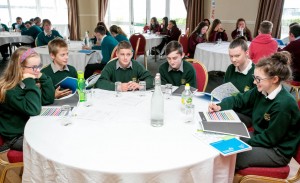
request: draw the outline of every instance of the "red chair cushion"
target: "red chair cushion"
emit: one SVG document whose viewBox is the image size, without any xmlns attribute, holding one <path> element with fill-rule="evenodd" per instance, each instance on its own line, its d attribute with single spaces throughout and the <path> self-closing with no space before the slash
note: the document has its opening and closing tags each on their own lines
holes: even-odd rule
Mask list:
<svg viewBox="0 0 300 183">
<path fill-rule="evenodd" d="M 183 47 L 183 51 L 187 57 L 189 57 L 188 48 L 188 39 L 187 35 L 184 34 L 179 37 L 179 42 L 182 46 Z"/>
<path fill-rule="evenodd" d="M 296 81 L 295 81 L 291 80 L 293 81 L 288 81 L 289 84 L 295 86 L 300 86 L 300 82 Z"/>
<path fill-rule="evenodd" d="M 300 145 L 299 143 L 295 156 L 294 154 L 294 158 L 300 165 Z"/>
<path fill-rule="evenodd" d="M 199 92 L 203 92 L 204 90 L 206 78 L 207 77 L 204 70 L 200 64 L 198 63 L 192 63 L 193 67 L 194 67 L 196 72 L 196 76 L 197 88 Z"/>
<path fill-rule="evenodd" d="M 1 136 L 0 137 L 0 145 L 3 145 L 4 142 Z"/>
<path fill-rule="evenodd" d="M 129 39 L 130 42 L 135 52 L 137 51 L 135 49 L 137 44 L 138 38 L 140 38 L 139 49 L 138 47 L 137 55 L 144 55 L 145 51 L 146 41 L 145 37 L 141 34 L 133 34 Z"/>
<path fill-rule="evenodd" d="M 270 177 L 282 179 L 286 179 L 288 176 L 290 171 L 290 167 L 289 166 L 285 166 L 283 167 L 251 167 L 240 170 L 235 173 L 237 173 L 244 176 L 249 175 L 254 175 Z"/>
<path fill-rule="evenodd" d="M 22 151 L 10 150 L 9 150 L 7 154 L 8 161 L 11 163 L 23 162 L 23 153 Z"/>
</svg>

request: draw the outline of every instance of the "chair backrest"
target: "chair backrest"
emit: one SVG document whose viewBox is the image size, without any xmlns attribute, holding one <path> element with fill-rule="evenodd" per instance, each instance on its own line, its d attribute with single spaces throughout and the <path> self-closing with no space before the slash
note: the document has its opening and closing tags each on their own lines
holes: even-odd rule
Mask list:
<svg viewBox="0 0 300 183">
<path fill-rule="evenodd" d="M 297 150 L 295 156 L 294 154 L 294 158 L 300 165 L 300 144 L 298 144 Z"/>
<path fill-rule="evenodd" d="M 3 138 L 2 140 L 2 136 L 0 136 L 0 145 L 3 145 L 4 143 Z"/>
<path fill-rule="evenodd" d="M 131 35 L 129 39 L 129 40 L 131 44 L 133 49 L 135 49 L 137 44 L 138 39 L 140 38 L 140 40 L 138 50 L 133 50 L 138 53 L 136 54 L 139 55 L 144 55 L 146 50 L 145 49 L 146 45 L 146 41 L 145 37 L 141 34 L 140 33 L 136 33 L 136 34 Z"/>
<path fill-rule="evenodd" d="M 143 29 L 144 33 L 145 33 L 148 31 L 146 30 L 150 30 L 150 26 L 146 25 L 145 25 Z"/>
<path fill-rule="evenodd" d="M 182 45 L 183 49 L 183 51 L 187 57 L 189 56 L 188 49 L 188 36 L 185 34 L 183 34 L 179 36 L 178 42 Z"/>
<path fill-rule="evenodd" d="M 137 45 L 136 43 L 136 48 L 133 50 L 138 50 L 139 49 L 140 39 L 142 38 L 138 38 Z M 135 51 L 134 58 L 135 61 L 137 57 L 137 51 Z"/>
<path fill-rule="evenodd" d="M 117 56 L 116 51 L 117 53 L 117 46 L 115 46 L 115 48 L 113 50 L 111 54 L 111 58 L 110 59 L 116 58 Z"/>
<path fill-rule="evenodd" d="M 199 92 L 204 92 L 206 88 L 208 81 L 208 73 L 206 67 L 199 61 L 195 59 L 186 59 L 186 61 L 190 62 L 193 66 L 195 68 L 196 74 L 197 88 Z"/>
</svg>

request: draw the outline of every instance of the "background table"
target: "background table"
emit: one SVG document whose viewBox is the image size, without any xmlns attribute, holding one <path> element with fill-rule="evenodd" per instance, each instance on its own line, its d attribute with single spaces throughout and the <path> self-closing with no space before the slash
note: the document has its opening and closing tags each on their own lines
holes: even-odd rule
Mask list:
<svg viewBox="0 0 300 183">
<path fill-rule="evenodd" d="M 122 93 L 122 97 L 115 97 L 113 92 L 97 90 L 91 107 L 80 106 L 74 111 L 77 115 L 73 120 L 73 124 L 69 126 L 62 126 L 58 117 L 31 117 L 26 126 L 24 136 L 24 167 L 23 182 L 71 182 L 75 183 L 92 182 L 126 182 L 130 183 L 157 182 L 187 183 L 200 182 L 212 182 L 223 183 L 232 182 L 235 164 L 235 155 L 224 157 L 211 147 L 192 135 L 199 126 L 198 122 L 184 123 L 182 114 L 180 110 L 180 97 L 173 97 L 169 100 L 165 100 L 165 123 L 163 127 L 151 127 L 150 122 L 150 105 L 152 92 L 147 91 L 146 96 L 140 97 L 138 92 L 132 92 Z M 208 101 L 194 99 L 197 111 L 207 109 Z"/>
<path fill-rule="evenodd" d="M 164 36 L 163 35 L 149 34 L 143 34 L 144 38 L 145 36 L 146 42 L 146 50 L 150 50 L 152 47 L 156 47 L 157 46 L 161 43 Z"/>
<path fill-rule="evenodd" d="M 0 32 L 0 45 L 15 43 L 21 42 L 22 43 L 32 43 L 34 41 L 32 37 L 30 36 L 21 35 L 21 33 L 19 32 Z"/>
<path fill-rule="evenodd" d="M 77 52 L 82 49 L 82 41 L 71 41 L 68 47 L 69 51 L 69 53 L 68 64 L 74 66 L 77 70 L 81 70 L 84 71 L 85 67 L 89 62 L 89 64 L 96 63 L 100 63 L 102 59 L 102 56 L 100 51 L 96 50 L 92 53 L 88 55 L 88 54 Z M 34 48 L 36 52 L 38 52 L 40 55 L 42 64 L 45 66 L 51 63 L 52 60 L 49 54 L 48 46 L 40 46 L 42 47 L 38 47 Z"/>
</svg>

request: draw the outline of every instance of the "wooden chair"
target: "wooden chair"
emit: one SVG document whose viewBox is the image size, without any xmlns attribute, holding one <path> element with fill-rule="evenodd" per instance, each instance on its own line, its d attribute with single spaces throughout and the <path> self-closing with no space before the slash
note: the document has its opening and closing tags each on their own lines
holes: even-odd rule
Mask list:
<svg viewBox="0 0 300 183">
<path fill-rule="evenodd" d="M 199 61 L 195 59 L 186 59 L 186 61 L 191 63 L 195 69 L 196 71 L 197 88 L 199 92 L 204 92 L 206 88 L 208 81 L 208 73 L 206 67 Z"/>
<path fill-rule="evenodd" d="M 6 175 L 8 171 L 9 170 L 15 168 L 23 168 L 24 164 L 23 163 L 23 153 L 22 151 L 10 150 L 7 153 L 7 157 L 8 161 L 4 160 L 0 158 L 0 165 L 4 167 L 4 168 L 1 173 L 0 182 L 0 183 L 4 183 L 5 181 Z M 2 138 L 0 135 L 0 145 L 4 145 L 2 144 L 4 143 Z"/>
<path fill-rule="evenodd" d="M 131 35 L 129 39 L 130 42 L 133 48 L 134 49 L 136 49 L 137 48 L 137 44 L 140 37 L 140 39 L 138 49 L 136 50 L 133 51 L 135 51 L 135 55 L 137 56 L 142 55 L 144 55 L 144 63 L 146 70 L 147 68 L 147 62 L 146 45 L 146 41 L 145 37 L 141 34 L 140 33 L 136 33 L 132 35 Z"/>
<path fill-rule="evenodd" d="M 244 183 L 263 182 L 273 182 L 271 183 L 280 182 L 285 183 L 287 182 L 292 183 L 297 182 L 300 178 L 300 168 L 299 166 L 298 171 L 295 176 L 291 177 L 292 178 L 287 178 L 289 174 L 290 170 L 290 168 L 288 164 L 287 166 L 281 167 L 252 167 L 246 168 L 242 170 L 237 171 L 235 176 L 235 180 L 239 180 L 240 183 Z M 295 154 L 294 158 L 299 164 L 300 162 L 300 145 L 298 145 L 296 154 Z"/>
</svg>

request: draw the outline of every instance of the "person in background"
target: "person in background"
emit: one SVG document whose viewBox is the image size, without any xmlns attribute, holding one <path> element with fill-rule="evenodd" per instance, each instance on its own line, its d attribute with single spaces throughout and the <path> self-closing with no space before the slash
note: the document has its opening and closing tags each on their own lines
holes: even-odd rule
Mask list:
<svg viewBox="0 0 300 183">
<path fill-rule="evenodd" d="M 289 42 L 289 36 L 288 36 L 286 37 L 285 37 L 281 39 L 284 44 L 287 45 Z M 298 22 L 291 22 L 293 23 L 289 24 L 289 28 L 294 25 L 299 24 Z"/>
<path fill-rule="evenodd" d="M 39 17 L 35 17 L 34 20 L 34 24 L 41 28 L 42 32 L 43 31 L 42 22 L 41 18 Z"/>
<path fill-rule="evenodd" d="M 0 52 L 2 56 L 2 59 L 3 61 L 7 61 L 9 56 L 8 52 L 9 44 L 4 44 L 0 46 Z M 9 30 L 6 24 L 0 23 L 0 32 L 8 31 L 6 32 L 10 31 Z M 0 21 L 1 23 L 1 18 Z"/>
<path fill-rule="evenodd" d="M 222 27 L 221 21 L 219 19 L 215 19 L 213 22 L 208 34 L 208 38 L 209 42 L 217 42 L 220 38 L 223 41 L 228 41 L 228 39 L 227 35 L 225 31 Z"/>
<path fill-rule="evenodd" d="M 178 41 L 178 39 L 181 34 L 181 32 L 177 26 L 176 21 L 174 20 L 170 20 L 168 24 L 168 28 L 167 26 L 168 31 L 166 35 L 166 37 L 164 37 L 161 43 L 156 48 L 156 50 L 161 56 L 165 53 L 162 50 L 166 44 L 167 44 L 171 41 Z"/>
<path fill-rule="evenodd" d="M 66 42 L 62 39 L 54 39 L 48 43 L 48 47 L 50 56 L 53 61 L 47 66 L 40 71 L 45 74 L 50 77 L 51 77 L 53 86 L 56 87 L 57 84 L 62 80 L 67 77 L 70 77 L 77 78 L 77 73 L 76 69 L 72 66 L 68 64 L 68 46 Z M 58 99 L 71 94 L 73 92 L 69 89 L 62 89 L 58 86 L 55 91 L 55 98 Z"/>
<path fill-rule="evenodd" d="M 16 20 L 16 22 L 12 24 L 12 29 L 18 32 L 22 30 L 26 29 L 25 24 L 23 22 L 21 17 L 17 17 Z"/>
<path fill-rule="evenodd" d="M 152 17 L 150 21 L 150 28 L 149 29 L 151 33 L 161 32 L 160 31 L 160 26 L 158 22 L 156 17 Z"/>
<path fill-rule="evenodd" d="M 103 21 L 100 21 L 98 22 L 96 27 L 100 26 L 100 25 L 104 27 L 106 32 L 107 37 L 108 36 L 111 36 L 111 34 L 106 25 Z"/>
<path fill-rule="evenodd" d="M 153 78 L 150 73 L 150 72 L 145 69 L 143 65 L 136 61 L 132 59 L 133 54 L 132 47 L 130 43 L 126 41 L 121 41 L 117 47 L 117 53 L 118 59 L 113 60 L 106 65 L 101 73 L 100 77 L 95 85 L 96 89 L 97 88 L 114 91 L 115 89 L 115 82 L 120 80 L 121 84 L 121 91 L 125 92 L 126 91 L 138 90 L 140 86 L 138 85 L 139 81 L 146 81 L 146 88 L 148 89 L 153 87 Z"/>
<path fill-rule="evenodd" d="M 273 54 L 273 53 L 277 52 L 278 45 L 276 41 L 276 40 L 273 39 L 271 35 L 273 26 L 273 23 L 265 20 L 260 23 L 259 31 L 259 35 L 253 39 L 249 47 L 249 52 L 250 58 L 256 65 L 260 59 L 264 57 L 267 57 Z"/>
<path fill-rule="evenodd" d="M 195 29 L 191 34 L 188 39 L 188 50 L 190 54 L 190 57 L 193 58 L 194 56 L 194 54 L 197 44 L 202 43 L 207 41 L 207 33 L 206 35 L 208 28 L 208 24 L 204 22 L 200 22 Z"/>
<path fill-rule="evenodd" d="M 209 104 L 209 112 L 232 109 L 234 110 L 247 108 L 252 109 L 252 121 L 254 132 L 250 133 L 251 139 L 242 139 L 252 147 L 251 151 L 242 152 L 237 154 L 236 165 L 237 170 L 249 167 L 279 167 L 286 166 L 296 152 L 300 139 L 300 112 L 295 99 L 283 86 L 283 82 L 289 79 L 291 75 L 291 70 L 288 63 L 288 57 L 284 54 L 279 52 L 267 57 L 263 58 L 256 64 L 253 77 L 254 77 L 254 83 L 257 87 L 245 93 L 240 93 L 235 96 L 226 98 L 219 104 Z"/>
<path fill-rule="evenodd" d="M 26 29 L 28 29 L 32 26 L 32 22 L 31 21 L 27 21 L 23 24 L 25 24 Z"/>
<path fill-rule="evenodd" d="M 204 21 L 208 26 L 208 30 L 210 27 L 210 20 L 208 19 L 203 19 L 203 23 Z"/>
<path fill-rule="evenodd" d="M 158 34 L 166 35 L 168 32 L 168 27 L 167 29 L 168 25 L 168 17 L 164 17 L 162 20 L 162 22 L 160 26 L 160 31 L 155 33 L 157 34 L 160 35 Z"/>
<path fill-rule="evenodd" d="M 43 19 L 42 26 L 44 31 L 39 33 L 36 40 L 36 46 L 40 46 L 47 45 L 49 42 L 50 41 L 57 38 L 63 38 L 59 33 L 58 31 L 54 30 L 52 30 L 52 25 L 50 20 L 48 19 Z"/>
<path fill-rule="evenodd" d="M 85 68 L 85 72 L 84 74 L 85 78 L 87 78 L 92 75 L 97 70 L 103 70 L 103 69 L 107 63 L 111 58 L 111 55 L 113 50 L 118 44 L 118 42 L 114 37 L 106 35 L 106 30 L 104 26 L 97 26 L 94 31 L 96 39 L 99 40 L 100 40 L 100 46 L 94 46 L 91 48 L 84 46 L 83 49 L 88 49 L 101 50 L 102 56 L 103 57 L 100 63 L 87 64 Z"/>
<path fill-rule="evenodd" d="M 232 64 L 228 66 L 227 70 L 226 71 L 224 79 L 224 83 L 231 82 L 239 91 L 239 92 L 243 93 L 248 91 L 255 87 L 254 83 L 253 82 L 254 80 L 252 76 L 254 74 L 254 70 L 255 66 L 249 58 L 249 54 L 247 42 L 242 38 L 244 37 L 239 37 L 232 41 L 229 46 L 229 56 Z M 241 110 L 237 109 L 236 111 L 238 115 L 241 120 L 247 127 L 251 127 L 251 109 L 243 109 Z"/>
<path fill-rule="evenodd" d="M 299 25 L 298 23 L 291 26 L 289 32 L 289 39 L 290 43 L 285 47 L 282 49 L 279 48 L 279 51 L 287 51 L 291 53 L 292 59 L 291 66 L 293 73 L 293 80 L 295 81 L 299 81 L 300 83 L 300 23 Z"/>
<path fill-rule="evenodd" d="M 163 63 L 159 68 L 159 72 L 161 76 L 161 83 L 164 85 L 169 83 L 175 86 L 186 85 L 184 84 L 189 83 L 191 87 L 197 88 L 196 79 L 196 72 L 192 64 L 184 60 L 184 54 L 182 46 L 178 41 L 172 41 L 167 44 L 166 48 L 167 62 Z"/>
<path fill-rule="evenodd" d="M 232 39 L 236 39 L 237 37 L 244 36 L 247 38 L 247 41 L 252 41 L 252 36 L 251 31 L 247 28 L 246 23 L 246 22 L 243 18 L 239 18 L 236 23 L 236 29 L 232 31 L 231 35 Z"/>
<path fill-rule="evenodd" d="M 124 41 L 129 41 L 126 34 L 124 32 L 121 28 L 122 27 L 120 27 L 116 25 L 112 25 L 110 28 L 111 35 L 119 42 Z"/>
<path fill-rule="evenodd" d="M 33 49 L 25 47 L 19 47 L 12 55 L 9 63 L 0 79 L 0 134 L 5 142 L 0 148 L 2 152 L 11 149 L 21 151 L 23 150 L 23 135 L 25 126 L 30 116 L 36 116 L 40 114 L 43 105 L 48 105 L 54 103 L 54 88 L 52 84 L 51 78 L 46 75 L 41 73 L 40 70 L 42 66 L 39 54 L 34 51 Z"/>
<path fill-rule="evenodd" d="M 27 30 L 21 30 L 21 35 L 26 35 L 30 36 L 35 40 L 39 33 L 42 32 L 43 32 L 41 28 L 39 26 L 35 25 L 31 25 L 31 23 L 32 22 L 28 21 L 26 23 L 25 21 L 25 26 L 30 28 L 27 28 Z"/>
</svg>

